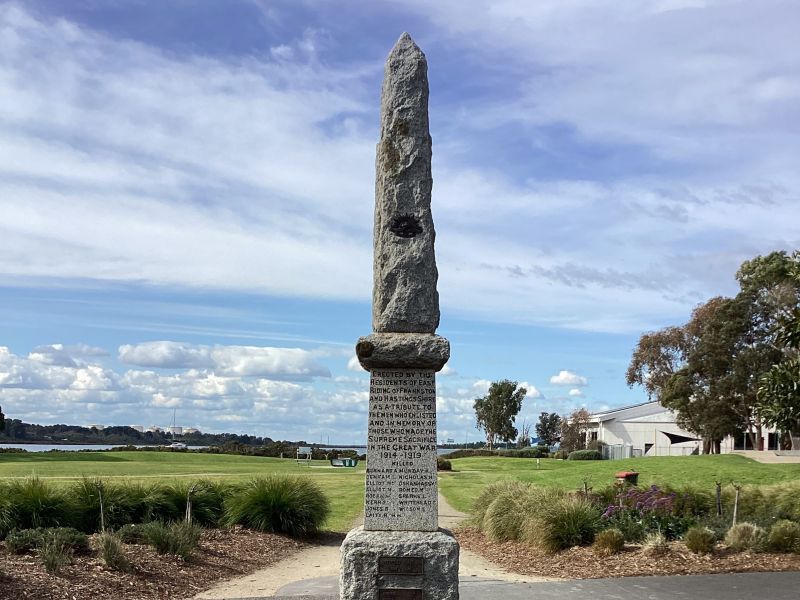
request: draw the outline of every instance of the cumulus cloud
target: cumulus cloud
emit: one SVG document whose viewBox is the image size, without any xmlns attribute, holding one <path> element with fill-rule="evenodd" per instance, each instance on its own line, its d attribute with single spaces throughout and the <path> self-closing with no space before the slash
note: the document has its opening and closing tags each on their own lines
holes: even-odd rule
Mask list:
<svg viewBox="0 0 800 600">
<path fill-rule="evenodd" d="M 550 383 L 554 385 L 565 386 L 584 386 L 588 385 L 588 380 L 584 377 L 567 370 L 561 370 L 559 373 L 550 377 Z"/>
<path fill-rule="evenodd" d="M 568 395 L 571 397 L 584 397 L 584 392 L 578 388 L 574 388 L 569 390 Z"/>
<path fill-rule="evenodd" d="M 353 355 L 347 362 L 347 370 L 355 372 L 365 372 L 359 361 L 357 356 Z"/>
<path fill-rule="evenodd" d="M 432 97 L 432 122 L 437 130 L 436 218 L 441 299 L 446 310 L 485 318 L 599 331 L 632 332 L 683 316 L 701 298 L 733 289 L 736 265 L 753 254 L 799 243 L 792 219 L 800 186 L 791 157 L 798 153 L 794 99 L 800 89 L 785 4 L 769 2 L 769 9 L 729 2 L 686 3 L 642 2 L 635 8 L 615 2 L 586 3 L 557 0 L 529 3 L 476 1 L 464 12 L 460 2 L 411 0 L 402 10 L 419 12 L 433 40 L 452 48 L 438 68 L 457 74 L 467 67 L 482 95 L 443 93 Z M 383 56 L 337 61 L 323 32 L 307 26 L 256 56 L 211 59 L 208 55 L 174 54 L 121 36 L 114 38 L 62 19 L 40 17 L 14 2 L 0 6 L 0 112 L 0 158 L 7 174 L 0 182 L 0 212 L 14 214 L 0 237 L 0 272 L 5 277 L 138 282 L 280 295 L 365 301 L 369 299 L 376 78 Z M 479 151 L 502 157 L 504 147 L 520 161 L 497 170 Z M 483 73 L 484 57 L 509 69 Z M 713 50 L 699 32 L 715 31 Z M 537 222 L 537 236 L 528 235 L 530 222 Z M 481 52 L 463 41 L 479 39 Z M 487 220 L 486 197 L 495 199 Z"/>
<path fill-rule="evenodd" d="M 196 345 L 170 341 L 158 341 L 119 346 L 119 359 L 123 362 L 137 366 L 174 369 L 197 368 L 207 368 L 220 375 L 247 377 L 263 376 L 272 378 L 307 379 L 314 377 L 330 377 L 330 371 L 315 361 L 313 353 L 303 349 L 247 346 Z"/>
</svg>

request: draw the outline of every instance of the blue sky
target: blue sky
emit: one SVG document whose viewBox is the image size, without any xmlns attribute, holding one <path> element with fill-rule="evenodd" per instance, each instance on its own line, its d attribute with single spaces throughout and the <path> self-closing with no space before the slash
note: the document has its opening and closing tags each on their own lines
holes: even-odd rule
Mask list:
<svg viewBox="0 0 800 600">
<path fill-rule="evenodd" d="M 9 416 L 44 423 L 168 425 L 174 408 L 182 425 L 311 441 L 364 442 L 368 377 L 352 360 L 356 337 L 369 333 L 374 160 L 383 59 L 401 32 L 408 30 L 428 56 L 434 160 L 433 199 L 442 317 L 439 333 L 451 339 L 452 359 L 438 380 L 439 438 L 478 439 L 471 402 L 495 379 L 514 378 L 530 389 L 521 416 L 533 421 L 541 410 L 599 409 L 644 401 L 643 391 L 625 387 L 624 370 L 641 332 L 685 321 L 692 307 L 714 295 L 735 293 L 735 268 L 754 254 L 800 247 L 797 220 L 800 137 L 800 47 L 793 41 L 800 21 L 797 2 L 712 0 L 372 1 L 164 0 L 33 0 L 0 4 L 0 404 Z"/>
</svg>

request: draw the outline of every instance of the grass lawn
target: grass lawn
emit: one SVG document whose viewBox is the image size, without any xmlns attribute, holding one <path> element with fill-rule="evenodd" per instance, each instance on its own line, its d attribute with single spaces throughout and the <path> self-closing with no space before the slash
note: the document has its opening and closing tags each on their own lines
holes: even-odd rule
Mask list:
<svg viewBox="0 0 800 600">
<path fill-rule="evenodd" d="M 602 488 L 613 483 L 615 473 L 622 470 L 634 470 L 640 472 L 639 485 L 666 484 L 674 487 L 693 486 L 713 490 L 716 480 L 725 485 L 733 482 L 745 484 L 771 484 L 800 479 L 800 464 L 762 464 L 740 455 L 711 455 L 713 456 L 652 457 L 614 461 L 569 461 L 541 458 L 538 471 L 535 459 L 482 457 L 466 458 L 452 460 L 453 472 L 440 474 L 440 490 L 452 506 L 466 512 L 483 487 L 492 482 L 502 479 L 516 479 L 545 486 L 579 489 L 587 480 L 589 487 Z"/>
<path fill-rule="evenodd" d="M 217 480 L 242 481 L 257 476 L 278 473 L 311 477 L 319 484 L 331 502 L 332 512 L 325 524 L 326 529 L 334 531 L 347 531 L 355 517 L 363 510 L 364 486 L 364 467 L 362 462 L 357 468 L 331 468 L 326 461 L 312 461 L 310 467 L 298 465 L 293 459 L 169 452 L 49 452 L 17 454 L 0 453 L 0 480 L 35 475 L 57 485 L 87 477 L 99 477 L 110 480 L 139 481 L 167 480 L 178 478 L 195 479 L 204 478 Z"/>
</svg>

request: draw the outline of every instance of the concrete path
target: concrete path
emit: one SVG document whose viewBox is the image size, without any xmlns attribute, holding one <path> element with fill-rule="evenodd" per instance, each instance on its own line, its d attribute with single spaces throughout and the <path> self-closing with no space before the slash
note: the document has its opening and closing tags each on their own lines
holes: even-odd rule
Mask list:
<svg viewBox="0 0 800 600">
<path fill-rule="evenodd" d="M 338 581 L 340 554 L 339 550 L 340 542 L 334 541 L 329 544 L 310 548 L 293 555 L 284 560 L 246 576 L 218 583 L 214 587 L 195 596 L 195 600 L 217 600 L 254 597 L 271 597 L 280 590 L 288 589 L 291 595 L 327 593 L 319 588 L 319 582 L 324 581 L 323 590 L 332 581 Z M 478 555 L 462 548 L 460 552 L 459 569 L 460 576 L 464 578 L 479 578 L 518 583 L 548 580 L 546 578 L 525 576 L 507 572 Z M 468 516 L 452 508 L 440 493 L 439 498 L 439 527 L 451 529 Z M 363 524 L 363 515 L 352 525 L 355 527 Z"/>
<path fill-rule="evenodd" d="M 777 464 L 800 463 L 800 454 L 777 454 L 773 451 L 751 451 L 736 451 L 732 454 L 738 454 L 754 460 L 761 463 L 768 464 Z"/>
<path fill-rule="evenodd" d="M 530 583 L 517 583 L 471 579 L 461 579 L 459 592 L 461 600 L 583 600 L 746 600 L 764 597 L 774 600 L 797 600 L 800 587 L 800 572 L 783 572 L 779 573 L 743 573 L 691 576 L 641 577 Z M 335 581 L 331 580 L 326 583 L 318 581 L 313 594 L 295 595 L 291 590 L 283 591 L 271 600 L 339 600 Z"/>
</svg>

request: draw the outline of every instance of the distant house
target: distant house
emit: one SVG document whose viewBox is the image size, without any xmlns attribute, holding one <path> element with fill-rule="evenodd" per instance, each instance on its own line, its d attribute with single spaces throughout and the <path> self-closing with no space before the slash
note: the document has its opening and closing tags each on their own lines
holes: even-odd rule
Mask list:
<svg viewBox="0 0 800 600">
<path fill-rule="evenodd" d="M 654 401 L 640 404 L 607 410 L 590 415 L 590 427 L 587 433 L 588 441 L 600 440 L 609 446 L 605 453 L 612 458 L 625 458 L 633 456 L 675 456 L 702 453 L 702 440 L 695 435 L 679 427 L 676 422 L 675 413 Z M 735 437 L 728 437 L 723 440 L 720 449 L 721 453 L 729 453 L 736 450 L 753 450 L 749 437 L 743 433 Z M 774 430 L 764 429 L 762 433 L 767 438 L 763 438 L 755 449 L 766 450 L 778 450 L 778 437 Z"/>
<path fill-rule="evenodd" d="M 184 434 L 188 435 L 193 434 L 198 434 L 202 432 L 198 429 L 193 427 L 188 427 L 183 430 Z"/>
</svg>

